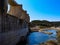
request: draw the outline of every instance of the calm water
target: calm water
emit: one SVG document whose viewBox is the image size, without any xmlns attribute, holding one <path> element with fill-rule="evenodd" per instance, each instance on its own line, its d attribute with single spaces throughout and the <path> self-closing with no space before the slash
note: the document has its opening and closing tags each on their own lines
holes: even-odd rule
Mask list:
<svg viewBox="0 0 60 45">
<path fill-rule="evenodd" d="M 50 35 L 40 32 L 34 32 L 29 35 L 28 40 L 28 44 L 31 45 L 37 45 L 41 43 L 46 42 L 48 40 L 55 40 L 56 38 L 56 30 L 44 30 L 46 31 L 54 33 Z"/>
</svg>

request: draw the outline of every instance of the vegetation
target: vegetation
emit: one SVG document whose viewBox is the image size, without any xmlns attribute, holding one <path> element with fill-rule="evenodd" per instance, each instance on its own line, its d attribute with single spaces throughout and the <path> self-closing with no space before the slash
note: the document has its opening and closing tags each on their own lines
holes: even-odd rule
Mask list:
<svg viewBox="0 0 60 45">
<path fill-rule="evenodd" d="M 44 20 L 42 21 L 38 20 L 34 20 L 30 22 L 30 26 L 32 27 L 35 26 L 39 26 L 43 28 L 44 27 L 52 27 L 52 26 L 56 27 L 60 26 L 60 21 L 56 22 L 51 22 Z"/>
</svg>

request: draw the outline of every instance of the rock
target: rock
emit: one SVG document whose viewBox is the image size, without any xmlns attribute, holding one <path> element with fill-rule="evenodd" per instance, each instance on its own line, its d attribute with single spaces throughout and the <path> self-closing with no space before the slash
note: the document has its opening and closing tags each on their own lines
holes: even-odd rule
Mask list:
<svg viewBox="0 0 60 45">
<path fill-rule="evenodd" d="M 46 42 L 45 45 L 56 45 L 58 44 L 54 41 L 50 40 Z"/>
<path fill-rule="evenodd" d="M 30 21 L 30 17 L 28 13 L 27 15 L 27 11 L 23 10 L 22 5 L 18 4 L 13 0 L 14 1 L 10 0 L 9 0 L 10 8 L 9 12 L 7 13 L 9 14 L 17 17 L 27 22 L 28 24 Z M 11 1 L 12 1 L 12 2 L 11 3 Z"/>
<path fill-rule="evenodd" d="M 0 45 L 16 45 L 16 44 L 19 40 L 21 37 L 22 36 L 24 36 L 25 37 L 29 31 L 28 28 L 28 23 L 27 22 L 29 21 L 25 20 L 25 17 L 24 19 L 20 19 L 20 16 L 22 16 L 22 12 L 19 11 L 22 10 L 18 8 L 21 8 L 21 5 L 18 6 L 14 4 L 11 2 L 8 3 L 12 3 L 11 6 L 12 7 L 9 14 L 7 14 L 7 12 L 8 0 L 0 0 Z M 28 18 L 30 17 L 26 17 L 26 19 Z M 10 1 L 11 1 L 12 0 L 10 0 Z M 13 1 L 14 1 L 15 0 L 13 0 Z M 16 2 L 16 4 L 17 4 L 17 3 Z M 13 4 L 13 5 L 12 6 L 12 4 Z M 11 13 L 11 11 L 12 11 L 12 12 Z M 16 12 L 15 13 L 15 11 L 16 11 Z M 25 16 L 25 15 L 24 14 L 24 16 Z"/>
<path fill-rule="evenodd" d="M 54 33 L 51 32 L 43 31 L 42 32 L 50 35 Z"/>
<path fill-rule="evenodd" d="M 57 38 L 59 44 L 60 42 L 60 31 L 57 31 Z"/>
</svg>

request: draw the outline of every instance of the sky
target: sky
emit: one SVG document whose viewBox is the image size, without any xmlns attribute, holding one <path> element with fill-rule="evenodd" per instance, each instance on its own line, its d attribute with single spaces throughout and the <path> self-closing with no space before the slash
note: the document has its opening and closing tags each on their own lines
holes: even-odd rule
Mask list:
<svg viewBox="0 0 60 45">
<path fill-rule="evenodd" d="M 30 21 L 35 20 L 42 20 L 55 21 L 60 21 L 60 0 L 16 0 L 16 2 L 23 5 L 23 9 L 28 11 L 26 12 L 28 13 L 30 17 Z"/>
</svg>

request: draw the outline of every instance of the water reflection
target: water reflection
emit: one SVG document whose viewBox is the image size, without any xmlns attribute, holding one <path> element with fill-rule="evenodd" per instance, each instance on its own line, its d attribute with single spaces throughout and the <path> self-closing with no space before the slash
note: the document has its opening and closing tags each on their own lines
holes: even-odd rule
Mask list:
<svg viewBox="0 0 60 45">
<path fill-rule="evenodd" d="M 52 32 L 54 34 L 49 35 L 41 32 L 34 32 L 29 35 L 28 40 L 28 44 L 31 45 L 35 45 L 36 44 L 37 45 L 41 43 L 48 41 L 46 40 L 55 39 L 53 38 L 52 37 L 56 37 L 56 31 L 54 30 L 48 30 L 48 32 Z M 51 36 L 51 37 L 50 37 L 50 36 Z"/>
</svg>

